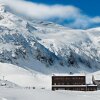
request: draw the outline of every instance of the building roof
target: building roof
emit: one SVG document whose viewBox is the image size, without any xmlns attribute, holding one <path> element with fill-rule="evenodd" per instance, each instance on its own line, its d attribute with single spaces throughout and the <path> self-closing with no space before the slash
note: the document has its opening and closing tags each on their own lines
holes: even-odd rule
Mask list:
<svg viewBox="0 0 100 100">
<path fill-rule="evenodd" d="M 87 76 L 84 74 L 54 74 L 51 76 Z"/>
<path fill-rule="evenodd" d="M 95 74 L 97 75 L 92 75 L 94 76 L 94 80 L 98 80 L 99 82 L 100 78 L 100 74 Z"/>
<path fill-rule="evenodd" d="M 96 86 L 98 85 L 94 85 L 90 84 L 92 85 L 52 85 L 52 87 L 81 87 L 92 86 Z"/>
</svg>

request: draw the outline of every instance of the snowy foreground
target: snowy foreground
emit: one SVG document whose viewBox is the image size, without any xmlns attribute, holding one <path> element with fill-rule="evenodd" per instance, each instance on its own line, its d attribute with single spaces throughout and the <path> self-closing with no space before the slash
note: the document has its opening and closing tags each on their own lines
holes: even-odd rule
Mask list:
<svg viewBox="0 0 100 100">
<path fill-rule="evenodd" d="M 9 64 L 0 63 L 0 100 L 100 100 L 100 91 L 95 91 L 89 92 L 91 91 L 86 92 L 78 91 L 51 91 L 51 75 L 48 75 L 33 71 L 34 72 L 32 72 L 28 70 L 23 69 L 25 68 L 21 68 L 17 66 Z M 92 83 L 91 82 L 92 75 L 96 75 L 100 76 L 100 71 L 93 73 L 88 73 L 86 74 L 87 80 L 88 83 Z M 6 83 L 6 86 L 1 86 L 5 84 L 3 83 Z M 6 79 L 3 82 L 2 78 Z"/>
<path fill-rule="evenodd" d="M 52 91 L 48 90 L 36 89 L 32 90 L 34 89 L 22 89 L 6 88 L 0 88 L 0 98 L 1 96 L 0 100 L 100 100 L 100 91 L 90 92 L 83 92 L 77 91 L 79 92 L 72 91 L 74 92 L 70 91 Z"/>
</svg>

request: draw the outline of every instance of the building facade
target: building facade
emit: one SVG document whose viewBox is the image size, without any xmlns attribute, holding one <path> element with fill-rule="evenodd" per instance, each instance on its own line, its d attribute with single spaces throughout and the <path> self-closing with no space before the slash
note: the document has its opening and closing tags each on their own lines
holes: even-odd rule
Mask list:
<svg viewBox="0 0 100 100">
<path fill-rule="evenodd" d="M 93 91 L 97 90 L 97 85 L 86 85 L 86 77 L 84 76 L 52 76 L 52 90 L 70 90 L 83 91 Z"/>
</svg>

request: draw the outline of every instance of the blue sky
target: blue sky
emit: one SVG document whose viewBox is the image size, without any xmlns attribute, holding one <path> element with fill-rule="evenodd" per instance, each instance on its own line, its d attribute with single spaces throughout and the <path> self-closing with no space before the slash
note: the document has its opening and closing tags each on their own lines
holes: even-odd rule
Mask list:
<svg viewBox="0 0 100 100">
<path fill-rule="evenodd" d="M 67 27 L 83 29 L 85 29 L 93 27 L 99 27 L 100 25 L 100 5 L 100 0 L 0 0 L 0 2 L 2 2 L 6 4 L 12 8 L 17 14 L 22 15 L 29 18 L 38 20 L 49 21 L 63 25 Z"/>
<path fill-rule="evenodd" d="M 56 5 L 57 4 L 67 6 L 67 5 L 71 5 L 76 7 L 80 9 L 82 13 L 90 17 L 100 16 L 100 10 L 99 12 L 100 8 L 100 0 L 27 0 L 25 1 L 29 1 L 37 3 L 49 5 Z M 99 23 L 90 23 L 90 25 L 83 26 L 81 25 L 77 27 L 75 27 L 71 25 L 68 25 L 73 28 L 84 28 L 95 27 L 100 25 Z M 66 17 L 66 19 L 63 19 L 63 21 L 57 21 L 57 19 L 55 19 L 51 18 L 54 20 L 50 20 L 60 24 L 65 25 L 68 23 L 69 24 L 73 21 L 73 19 L 71 20 L 68 19 L 68 21 Z"/>
<path fill-rule="evenodd" d="M 100 10 L 99 12 L 100 8 L 100 0 L 27 0 L 25 1 L 29 1 L 33 2 L 46 4 L 51 5 L 57 4 L 66 5 L 72 5 L 77 7 L 81 9 L 82 11 L 90 16 L 99 16 L 100 14 Z"/>
</svg>

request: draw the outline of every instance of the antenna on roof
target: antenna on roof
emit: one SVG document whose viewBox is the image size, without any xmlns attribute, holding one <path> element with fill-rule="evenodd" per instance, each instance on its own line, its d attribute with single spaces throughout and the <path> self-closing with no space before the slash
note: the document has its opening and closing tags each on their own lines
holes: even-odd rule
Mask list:
<svg viewBox="0 0 100 100">
<path fill-rule="evenodd" d="M 54 72 L 52 75 L 55 76 Z"/>
</svg>

